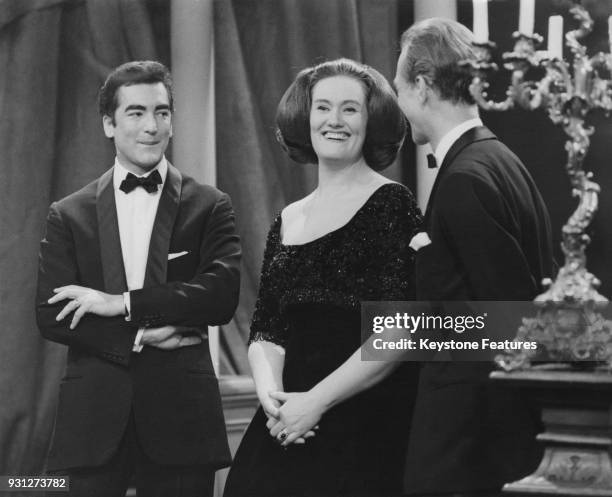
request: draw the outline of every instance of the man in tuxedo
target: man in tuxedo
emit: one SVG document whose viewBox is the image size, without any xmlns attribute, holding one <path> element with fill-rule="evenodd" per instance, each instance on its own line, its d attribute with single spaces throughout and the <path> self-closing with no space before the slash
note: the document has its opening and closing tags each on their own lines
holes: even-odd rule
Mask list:
<svg viewBox="0 0 612 497">
<path fill-rule="evenodd" d="M 439 168 L 426 210 L 424 228 L 426 232 L 416 244 L 417 301 L 471 301 L 475 300 L 530 301 L 541 291 L 541 281 L 552 274 L 552 256 L 549 220 L 547 210 L 535 184 L 521 161 L 482 124 L 474 100 L 469 91 L 471 76 L 459 69 L 458 62 L 473 57 L 471 32 L 459 23 L 445 19 L 431 18 L 414 25 L 403 34 L 395 81 L 400 106 L 410 122 L 413 141 L 419 145 L 430 144 L 434 153 L 430 158 Z M 405 488 L 410 495 L 497 495 L 504 483 L 516 480 L 534 470 L 540 457 L 534 440 L 538 429 L 538 417 L 518 391 L 490 383 L 488 376 L 494 365 L 488 363 L 428 362 L 422 366 L 406 465 Z"/>
<path fill-rule="evenodd" d="M 99 105 L 105 135 L 115 143 L 115 165 L 91 184 L 51 205 L 40 251 L 36 317 L 43 337 L 69 346 L 66 373 L 61 383 L 55 429 L 48 460 L 48 471 L 70 476 L 70 496 L 123 496 L 133 476 L 140 496 L 212 496 L 215 469 L 229 465 L 230 459 L 219 390 L 208 347 L 207 326 L 229 322 L 238 302 L 240 247 L 229 197 L 213 187 L 201 185 L 172 166 L 163 156 L 172 135 L 173 94 L 170 73 L 161 63 L 140 60 L 119 66 L 109 76 L 99 92 Z"/>
</svg>

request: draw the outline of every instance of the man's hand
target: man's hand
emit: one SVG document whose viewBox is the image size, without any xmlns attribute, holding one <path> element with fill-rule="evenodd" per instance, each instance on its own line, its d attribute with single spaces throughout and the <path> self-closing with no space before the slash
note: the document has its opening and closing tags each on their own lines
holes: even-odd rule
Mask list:
<svg viewBox="0 0 612 497">
<path fill-rule="evenodd" d="M 164 327 L 154 328 L 148 328 L 144 330 L 140 343 L 143 345 L 147 345 L 165 350 L 172 350 L 188 346 L 197 345 L 203 341 L 202 330 L 197 328 L 180 326 L 173 326 L 169 325 Z"/>
<path fill-rule="evenodd" d="M 292 443 L 304 443 L 300 441 L 308 438 L 314 435 L 320 420 L 325 411 L 324 407 L 319 400 L 308 392 L 293 393 L 279 392 L 271 392 L 270 397 L 284 404 L 279 409 L 278 421 L 274 423 L 269 420 L 267 426 L 270 430 L 270 435 L 278 439 L 285 447 Z M 282 436 L 283 432 L 286 436 Z"/>
<path fill-rule="evenodd" d="M 76 285 L 69 285 L 53 289 L 55 295 L 48 300 L 48 303 L 52 304 L 68 299 L 70 300 L 62 310 L 56 317 L 56 321 L 60 321 L 73 311 L 75 311 L 70 325 L 70 329 L 74 329 L 86 312 L 106 317 L 116 316 L 125 314 L 125 307 L 122 295 L 112 295 L 96 290 Z"/>
</svg>

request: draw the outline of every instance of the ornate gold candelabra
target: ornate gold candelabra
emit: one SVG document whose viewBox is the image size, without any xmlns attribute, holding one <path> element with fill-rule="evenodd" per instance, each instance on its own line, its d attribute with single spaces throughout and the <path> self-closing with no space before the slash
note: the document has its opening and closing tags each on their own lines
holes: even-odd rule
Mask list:
<svg viewBox="0 0 612 497">
<path fill-rule="evenodd" d="M 597 291 L 600 281 L 586 269 L 586 248 L 590 241 L 586 231 L 598 207 L 599 186 L 592 180 L 592 173 L 584 171 L 583 164 L 594 128 L 585 126 L 585 118 L 591 110 L 601 109 L 607 113 L 612 110 L 612 54 L 599 53 L 592 57 L 587 56 L 586 47 L 578 41 L 592 31 L 593 22 L 587 10 L 576 0 L 570 11 L 579 24 L 579 28 L 566 34 L 565 39 L 573 58 L 572 63 L 550 56 L 548 52 L 535 50 L 543 39 L 538 35 L 529 36 L 516 32 L 513 36 L 516 41 L 513 52 L 503 54 L 504 66 L 512 74 L 505 100 L 496 103 L 487 96 L 488 77 L 499 69 L 490 56 L 495 46 L 492 42 L 474 43 L 477 59 L 461 62 L 462 66 L 469 69 L 474 77 L 470 90 L 479 106 L 485 110 L 504 111 L 517 106 L 530 110 L 545 109 L 553 123 L 562 125 L 568 137 L 565 147 L 568 153 L 567 171 L 571 182 L 573 196 L 578 198 L 578 206 L 562 229 L 562 248 L 566 261 L 554 281 L 547 279 L 542 282 L 546 291 L 535 299 L 538 310 L 537 317 L 524 319 L 515 341 L 535 340 L 539 343 L 537 350 L 508 351 L 496 358 L 496 362 L 506 371 L 531 368 L 533 362 L 551 362 L 568 366 L 583 361 L 612 369 L 612 323 L 604 319 L 600 311 L 609 301 Z M 542 68 L 545 76 L 539 81 L 526 80 L 526 73 L 533 68 Z"/>
</svg>

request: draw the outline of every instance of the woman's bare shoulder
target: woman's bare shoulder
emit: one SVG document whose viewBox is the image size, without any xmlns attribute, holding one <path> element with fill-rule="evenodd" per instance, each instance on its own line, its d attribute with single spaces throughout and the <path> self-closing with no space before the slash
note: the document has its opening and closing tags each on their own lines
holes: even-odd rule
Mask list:
<svg viewBox="0 0 612 497">
<path fill-rule="evenodd" d="M 281 212 L 281 217 L 283 225 L 292 224 L 290 223 L 303 214 L 303 210 L 304 208 L 312 198 L 314 194 L 314 191 L 309 194 L 309 195 L 287 205 Z"/>
</svg>

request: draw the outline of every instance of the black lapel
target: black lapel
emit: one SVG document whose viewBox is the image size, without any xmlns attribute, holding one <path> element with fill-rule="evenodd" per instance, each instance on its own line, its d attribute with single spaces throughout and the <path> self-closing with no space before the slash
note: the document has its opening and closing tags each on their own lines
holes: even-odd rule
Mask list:
<svg viewBox="0 0 612 497">
<path fill-rule="evenodd" d="M 480 126 L 470 129 L 458 138 L 448 151 L 440 167 L 432 188 L 428 201 L 424 218 L 425 226 L 428 226 L 430 216 L 437 188 L 442 178 L 447 172 L 457 155 L 466 147 L 472 143 L 483 140 L 492 139 L 497 139 L 495 135 L 487 128 L 483 126 Z"/>
<path fill-rule="evenodd" d="M 99 178 L 96 199 L 96 204 L 100 250 L 104 280 L 105 292 L 112 294 L 118 294 L 127 291 L 127 287 L 119 231 L 113 181 L 113 167 L 105 173 Z"/>
<path fill-rule="evenodd" d="M 147 287 L 165 283 L 167 275 L 167 261 L 171 238 L 178 209 L 181 195 L 182 179 L 181 173 L 168 162 L 168 171 L 161 195 L 152 231 L 150 242 L 144 283 L 144 287 Z"/>
</svg>

